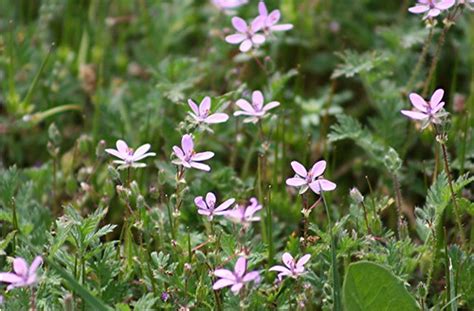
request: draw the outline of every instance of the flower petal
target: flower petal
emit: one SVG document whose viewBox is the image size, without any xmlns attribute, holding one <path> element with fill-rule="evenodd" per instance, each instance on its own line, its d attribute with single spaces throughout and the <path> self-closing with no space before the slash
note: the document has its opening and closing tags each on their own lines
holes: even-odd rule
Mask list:
<svg viewBox="0 0 474 311">
<path fill-rule="evenodd" d="M 243 286 L 243 283 L 237 283 L 231 287 L 231 290 L 235 295 L 238 294 Z"/>
<path fill-rule="evenodd" d="M 243 99 L 239 99 L 238 101 L 237 99 L 236 105 L 244 111 L 250 113 L 254 113 L 255 111 L 253 107 L 247 100 Z"/>
<path fill-rule="evenodd" d="M 291 163 L 291 167 L 292 167 L 296 174 L 300 175 L 302 177 L 306 177 L 307 175 L 307 171 L 305 167 L 300 163 L 296 161 L 292 161 Z"/>
<path fill-rule="evenodd" d="M 197 162 L 189 162 L 190 166 L 199 170 L 207 171 L 207 172 L 211 170 L 211 167 L 209 165 Z"/>
<path fill-rule="evenodd" d="M 126 142 L 122 140 L 118 140 L 116 143 L 116 147 L 119 152 L 123 154 L 129 153 L 128 152 L 128 150 L 129 148 Z"/>
<path fill-rule="evenodd" d="M 199 207 L 198 208 L 207 210 L 208 208 L 208 207 L 202 196 L 199 196 L 194 199 L 194 201 L 195 205 Z"/>
<path fill-rule="evenodd" d="M 429 116 L 427 114 L 420 112 L 405 110 L 401 110 L 401 113 L 406 116 L 412 119 L 416 120 L 420 120 L 427 119 Z"/>
<path fill-rule="evenodd" d="M 258 271 L 254 271 L 247 273 L 243 278 L 243 282 L 249 282 L 257 280 L 260 278 L 260 275 Z"/>
<path fill-rule="evenodd" d="M 425 5 L 416 5 L 414 6 L 409 8 L 408 11 L 414 14 L 419 14 L 427 12 L 430 8 L 429 6 Z"/>
<path fill-rule="evenodd" d="M 291 271 L 287 268 L 283 266 L 279 265 L 277 265 L 272 267 L 268 270 L 271 271 L 282 272 L 286 272 L 291 273 Z"/>
<path fill-rule="evenodd" d="M 145 144 L 136 149 L 136 150 L 133 155 L 134 160 L 137 156 L 137 158 L 145 154 L 151 147 L 151 145 L 149 144 Z"/>
<path fill-rule="evenodd" d="M 285 265 L 291 270 L 294 265 L 294 259 L 292 255 L 290 253 L 286 252 L 282 255 L 282 260 Z"/>
<path fill-rule="evenodd" d="M 304 185 L 306 184 L 306 180 L 299 177 L 294 177 L 286 180 L 286 184 L 289 186 L 295 187 L 299 187 Z"/>
<path fill-rule="evenodd" d="M 196 116 L 199 116 L 199 111 L 198 107 L 195 102 L 191 99 L 188 99 L 188 104 Z"/>
<path fill-rule="evenodd" d="M 114 156 L 123 160 L 125 159 L 125 155 L 114 149 L 113 149 L 107 148 L 109 149 L 105 149 L 105 153 L 106 152 Z"/>
<path fill-rule="evenodd" d="M 446 10 L 450 8 L 455 4 L 455 0 L 443 0 L 435 4 L 436 8 L 440 10 Z"/>
<path fill-rule="evenodd" d="M 430 102 L 429 104 L 432 109 L 438 105 L 441 101 L 444 95 L 444 91 L 443 89 L 439 89 L 435 91 L 431 97 Z"/>
<path fill-rule="evenodd" d="M 242 277 L 245 273 L 247 266 L 247 261 L 245 257 L 239 257 L 237 261 L 236 262 L 234 269 L 234 273 L 239 277 Z"/>
<path fill-rule="evenodd" d="M 220 278 L 226 279 L 229 280 L 235 281 L 235 276 L 233 272 L 229 270 L 225 269 L 217 269 L 214 271 L 214 275 Z"/>
<path fill-rule="evenodd" d="M 23 278 L 14 273 L 5 272 L 1 272 L 3 273 L 0 273 L 0 282 L 11 283 L 15 284 L 23 281 Z"/>
<path fill-rule="evenodd" d="M 246 53 L 244 52 L 248 52 L 252 47 L 252 45 L 253 45 L 251 40 L 249 39 L 247 39 L 243 41 L 239 47 L 240 51 Z"/>
<path fill-rule="evenodd" d="M 38 268 L 43 262 L 43 260 L 41 256 L 36 256 L 29 268 L 28 274 L 31 275 L 35 273 Z"/>
<path fill-rule="evenodd" d="M 134 155 L 133 161 L 139 161 L 145 158 L 153 156 L 156 156 L 156 153 L 152 152 L 151 152 L 144 154 L 138 157 L 135 157 Z"/>
<path fill-rule="evenodd" d="M 231 198 L 222 203 L 216 208 L 215 207 L 215 212 L 221 212 L 227 209 L 233 204 L 235 203 L 235 199 L 233 198 Z"/>
<path fill-rule="evenodd" d="M 267 104 L 263 107 L 263 111 L 265 111 L 265 112 L 269 110 L 279 106 L 280 104 L 280 103 L 276 101 L 272 101 L 274 102 L 271 102 Z"/>
<path fill-rule="evenodd" d="M 296 263 L 296 267 L 301 267 L 303 266 L 310 260 L 311 256 L 310 254 L 307 254 L 305 255 L 299 259 Z"/>
<path fill-rule="evenodd" d="M 427 112 L 427 102 L 419 95 L 415 93 L 411 93 L 410 95 L 409 93 L 409 98 L 413 106 L 417 109 L 422 112 Z"/>
<path fill-rule="evenodd" d="M 247 32 L 248 26 L 246 22 L 241 18 L 236 16 L 232 18 L 232 24 L 236 30 L 242 33 L 243 33 Z"/>
<path fill-rule="evenodd" d="M 177 146 L 173 146 L 173 153 L 179 158 L 183 160 L 185 156 L 183 151 L 182 150 L 182 149 Z"/>
<path fill-rule="evenodd" d="M 202 101 L 200 104 L 199 108 L 199 112 L 201 116 L 204 116 L 208 114 L 210 110 L 211 106 L 211 98 L 208 96 L 206 96 Z"/>
<path fill-rule="evenodd" d="M 272 26 L 276 24 L 277 24 L 281 17 L 281 14 L 279 10 L 275 10 L 271 12 L 266 19 L 266 25 L 268 26 Z"/>
<path fill-rule="evenodd" d="M 28 274 L 28 265 L 24 258 L 18 257 L 13 260 L 13 269 L 15 273 L 19 276 L 24 277 L 26 278 Z"/>
<path fill-rule="evenodd" d="M 216 197 L 213 192 L 208 192 L 206 196 L 206 200 L 207 206 L 211 207 L 209 208 L 214 208 L 216 201 Z"/>
<path fill-rule="evenodd" d="M 263 106 L 264 100 L 264 98 L 262 92 L 258 90 L 257 90 L 252 93 L 252 105 L 258 109 L 255 110 L 261 110 Z"/>
<path fill-rule="evenodd" d="M 187 134 L 185 134 L 182 138 L 181 144 L 182 146 L 182 150 L 186 156 L 187 155 L 190 154 L 193 150 L 194 149 L 194 145 L 193 140 L 191 135 Z"/>
<path fill-rule="evenodd" d="M 234 281 L 226 279 L 219 279 L 219 280 L 215 282 L 213 286 L 213 290 L 217 290 L 223 288 L 223 287 L 227 287 L 234 284 Z"/>
<path fill-rule="evenodd" d="M 264 35 L 260 34 L 256 34 L 252 36 L 251 41 L 256 45 L 260 45 L 264 43 L 266 39 Z"/>
<path fill-rule="evenodd" d="M 317 162 L 313 165 L 313 166 L 310 171 L 311 174 L 313 179 L 323 174 L 326 168 L 326 161 L 322 160 Z"/>
<path fill-rule="evenodd" d="M 276 32 L 283 31 L 287 31 L 293 29 L 294 26 L 291 24 L 278 24 L 280 25 L 275 25 L 270 27 L 270 30 Z"/>
<path fill-rule="evenodd" d="M 203 161 L 213 158 L 215 154 L 212 152 L 208 151 L 206 152 L 202 152 L 194 154 L 191 158 L 192 161 Z"/>
<path fill-rule="evenodd" d="M 264 27 L 266 18 L 265 16 L 257 16 L 251 23 L 251 32 L 254 33 L 258 32 L 260 30 Z"/>
<path fill-rule="evenodd" d="M 238 33 L 236 34 L 229 35 L 225 37 L 225 41 L 231 44 L 238 44 L 247 39 L 247 36 L 243 34 Z"/>
<path fill-rule="evenodd" d="M 204 121 L 205 122 L 209 124 L 213 124 L 222 123 L 226 122 L 229 118 L 229 117 L 227 114 L 223 113 L 216 113 L 207 117 Z"/>
<path fill-rule="evenodd" d="M 258 5 L 258 11 L 261 16 L 266 16 L 268 15 L 268 11 L 264 2 L 265 1 L 260 1 Z"/>
<path fill-rule="evenodd" d="M 433 107 L 431 112 L 434 114 L 436 113 L 444 107 L 445 103 L 446 102 L 440 102 L 440 103 Z"/>
</svg>

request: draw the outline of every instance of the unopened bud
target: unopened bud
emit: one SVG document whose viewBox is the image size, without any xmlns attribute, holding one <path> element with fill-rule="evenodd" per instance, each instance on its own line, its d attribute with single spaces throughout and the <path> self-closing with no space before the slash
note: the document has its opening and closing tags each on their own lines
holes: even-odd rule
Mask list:
<svg viewBox="0 0 474 311">
<path fill-rule="evenodd" d="M 357 188 L 353 187 L 350 191 L 350 197 L 358 204 L 362 203 L 364 201 L 364 197 L 361 193 Z"/>
</svg>

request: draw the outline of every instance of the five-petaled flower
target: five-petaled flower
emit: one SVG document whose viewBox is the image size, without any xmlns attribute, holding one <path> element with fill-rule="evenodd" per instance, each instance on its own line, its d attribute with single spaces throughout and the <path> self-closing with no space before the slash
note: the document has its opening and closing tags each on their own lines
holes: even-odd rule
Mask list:
<svg viewBox="0 0 474 311">
<path fill-rule="evenodd" d="M 214 216 L 221 215 L 225 215 L 227 210 L 236 200 L 232 198 L 227 200 L 218 206 L 216 208 L 216 197 L 213 192 L 208 192 L 204 200 L 203 196 L 199 196 L 194 199 L 194 203 L 198 208 L 198 212 L 199 214 L 207 216 L 209 220 L 212 220 Z"/>
<path fill-rule="evenodd" d="M 234 27 L 237 31 L 237 33 L 230 35 L 226 36 L 225 41 L 231 44 L 240 44 L 239 48 L 241 52 L 248 52 L 252 47 L 262 45 L 265 41 L 265 36 L 258 33 L 263 27 L 265 18 L 258 16 L 248 25 L 246 21 L 239 17 L 232 17 L 232 23 Z"/>
<path fill-rule="evenodd" d="M 408 8 L 409 12 L 416 14 L 421 14 L 426 13 L 424 19 L 428 18 L 432 18 L 437 16 L 441 14 L 441 12 L 450 8 L 455 4 L 456 0 L 418 0 L 418 2 L 415 6 Z"/>
<path fill-rule="evenodd" d="M 290 253 L 287 252 L 282 255 L 282 261 L 285 266 L 279 265 L 274 266 L 269 269 L 269 271 L 274 271 L 279 272 L 278 279 L 281 280 L 284 276 L 288 276 L 296 279 L 299 276 L 303 274 L 305 269 L 304 266 L 309 260 L 311 256 L 310 254 L 306 254 L 297 261 L 292 256 Z"/>
<path fill-rule="evenodd" d="M 300 195 L 307 191 L 308 187 L 317 194 L 320 194 L 321 191 L 331 191 L 336 188 L 336 184 L 328 180 L 323 178 L 322 175 L 326 168 L 326 161 L 322 160 L 315 163 L 308 173 L 306 169 L 302 164 L 296 161 L 292 161 L 291 165 L 296 174 L 295 177 L 290 178 L 286 180 L 286 184 L 290 186 L 296 187 L 300 187 Z"/>
<path fill-rule="evenodd" d="M 423 120 L 422 129 L 426 128 L 430 123 L 439 124 L 441 123 L 441 118 L 447 114 L 443 111 L 441 111 L 445 104 L 442 100 L 444 93 L 444 89 L 437 89 L 433 94 L 429 102 L 425 100 L 419 95 L 415 93 L 409 94 L 409 98 L 411 102 L 415 109 L 415 111 L 407 110 L 401 110 L 401 113 L 410 118 L 416 120 Z"/>
<path fill-rule="evenodd" d="M 264 98 L 262 92 L 257 90 L 252 93 L 252 105 L 247 100 L 243 99 L 237 100 L 236 104 L 241 110 L 234 112 L 234 116 L 238 116 L 243 115 L 248 117 L 243 122 L 250 122 L 254 123 L 258 122 L 262 118 L 263 118 L 268 111 L 280 105 L 280 103 L 276 101 L 273 101 L 265 105 L 264 104 Z"/>
<path fill-rule="evenodd" d="M 218 8 L 222 10 L 224 10 L 233 9 L 241 6 L 247 3 L 249 1 L 247 0 L 212 0 L 212 3 Z"/>
<path fill-rule="evenodd" d="M 14 288 L 32 286 L 37 282 L 37 276 L 36 271 L 43 261 L 41 256 L 37 256 L 29 267 L 27 263 L 24 258 L 18 257 L 13 260 L 13 272 L 4 272 L 0 273 L 0 281 L 11 284 L 7 286 L 7 290 L 10 290 Z"/>
<path fill-rule="evenodd" d="M 214 157 L 214 153 L 209 151 L 196 153 L 194 150 L 194 143 L 191 135 L 186 134 L 182 137 L 181 144 L 181 148 L 177 146 L 173 146 L 173 152 L 177 158 L 171 162 L 177 165 L 181 165 L 186 168 L 194 168 L 205 171 L 210 171 L 211 167 L 208 165 L 200 162 L 210 159 Z"/>
<path fill-rule="evenodd" d="M 117 169 L 122 169 L 126 168 L 131 167 L 135 168 L 146 167 L 146 164 L 137 162 L 147 157 L 154 156 L 157 154 L 153 152 L 148 152 L 150 148 L 150 144 L 145 144 L 141 146 L 135 150 L 131 148 L 129 148 L 126 142 L 122 140 L 118 140 L 116 143 L 116 149 L 105 149 L 106 152 L 122 160 L 114 160 L 113 162 L 120 165 Z"/>
<path fill-rule="evenodd" d="M 291 24 L 277 24 L 281 18 L 281 14 L 279 10 L 274 10 L 269 14 L 266 6 L 264 2 L 262 1 L 258 4 L 258 9 L 260 16 L 264 18 L 264 22 L 263 31 L 266 33 L 291 30 L 294 26 Z"/>
<path fill-rule="evenodd" d="M 230 220 L 241 224 L 247 227 L 251 222 L 260 221 L 260 217 L 253 215 L 258 211 L 262 209 L 262 205 L 258 202 L 256 198 L 251 198 L 250 203 L 247 207 L 243 205 L 237 205 L 237 207 L 232 210 L 228 211 L 224 214 L 226 218 L 230 219 Z"/>
<path fill-rule="evenodd" d="M 210 97 L 206 96 L 201 102 L 199 106 L 191 99 L 188 100 L 188 104 L 193 111 L 189 113 L 196 122 L 201 123 L 213 124 L 226 122 L 229 118 L 228 114 L 222 113 L 218 113 L 210 114 L 211 105 L 211 101 Z"/>
<path fill-rule="evenodd" d="M 258 271 L 254 271 L 246 273 L 247 267 L 247 261 L 245 257 L 239 257 L 236 263 L 233 271 L 225 269 L 218 269 L 214 271 L 214 275 L 220 278 L 213 284 L 213 289 L 216 290 L 226 287 L 231 286 L 231 290 L 234 294 L 238 294 L 244 285 L 244 284 L 252 281 L 259 282 L 260 276 Z"/>
</svg>

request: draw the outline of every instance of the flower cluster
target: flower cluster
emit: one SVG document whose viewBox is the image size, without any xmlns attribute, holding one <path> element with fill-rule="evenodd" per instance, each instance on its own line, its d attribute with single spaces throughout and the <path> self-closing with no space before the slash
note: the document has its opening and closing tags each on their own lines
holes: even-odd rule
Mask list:
<svg viewBox="0 0 474 311">
<path fill-rule="evenodd" d="M 426 13 L 424 19 L 437 17 L 439 15 L 444 11 L 450 8 L 455 5 L 456 1 L 454 0 L 418 0 L 418 3 L 414 6 L 408 9 L 410 13 L 417 14 L 422 14 Z"/>
<path fill-rule="evenodd" d="M 249 51 L 253 48 L 257 48 L 265 42 L 268 36 L 270 36 L 273 32 L 286 31 L 292 29 L 294 25 L 288 24 L 278 24 L 281 17 L 281 14 L 279 10 L 274 10 L 269 14 L 265 4 L 262 0 L 258 6 L 259 15 L 253 19 L 249 24 L 243 19 L 237 16 L 232 18 L 232 24 L 237 33 L 226 36 L 225 41 L 231 44 L 239 44 L 239 50 L 244 53 Z"/>
<path fill-rule="evenodd" d="M 11 290 L 15 288 L 33 286 L 37 281 L 37 270 L 41 265 L 43 261 L 41 256 L 37 256 L 29 267 L 25 259 L 18 257 L 13 260 L 13 272 L 4 272 L 0 273 L 0 282 L 10 283 L 7 287 L 7 291 Z"/>
</svg>

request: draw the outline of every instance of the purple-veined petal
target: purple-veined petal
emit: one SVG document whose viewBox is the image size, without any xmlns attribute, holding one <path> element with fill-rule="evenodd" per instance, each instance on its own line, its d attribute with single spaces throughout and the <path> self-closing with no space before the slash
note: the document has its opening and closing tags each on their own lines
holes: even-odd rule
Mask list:
<svg viewBox="0 0 474 311">
<path fill-rule="evenodd" d="M 206 96 L 202 101 L 200 104 L 199 109 L 199 114 L 202 116 L 204 116 L 208 114 L 210 110 L 211 106 L 211 100 L 209 96 Z"/>
<path fill-rule="evenodd" d="M 226 279 L 229 280 L 235 281 L 235 276 L 233 272 L 229 270 L 225 269 L 217 269 L 214 271 L 214 275 L 220 278 Z"/>
<path fill-rule="evenodd" d="M 295 187 L 299 187 L 304 185 L 306 184 L 306 180 L 299 177 L 292 177 L 294 178 L 289 178 L 286 180 L 286 184 L 289 186 Z"/>
<path fill-rule="evenodd" d="M 211 170 L 211 167 L 209 165 L 197 162 L 189 162 L 190 166 L 199 170 L 207 171 L 207 172 Z"/>
<path fill-rule="evenodd" d="M 0 282 L 11 283 L 18 283 L 23 281 L 23 278 L 14 273 L 5 272 L 1 272 L 3 273 L 0 273 Z"/>
<path fill-rule="evenodd" d="M 238 283 L 234 284 L 231 288 L 231 290 L 235 295 L 238 294 L 243 286 L 243 283 L 239 282 L 241 283 Z"/>
<path fill-rule="evenodd" d="M 254 112 L 239 111 L 235 111 L 233 115 L 236 116 L 242 116 L 240 115 L 249 116 L 254 116 L 257 114 Z"/>
<path fill-rule="evenodd" d="M 125 154 L 122 154 L 118 151 L 117 150 L 108 148 L 109 149 L 105 149 L 105 153 L 106 152 L 116 157 L 121 159 L 125 159 Z"/>
<path fill-rule="evenodd" d="M 215 154 L 212 152 L 208 151 L 206 152 L 201 152 L 194 154 L 191 158 L 192 161 L 203 161 L 213 158 Z"/>
<path fill-rule="evenodd" d="M 296 161 L 292 161 L 291 163 L 291 167 L 292 167 L 296 174 L 300 175 L 302 177 L 306 177 L 307 175 L 307 171 L 305 167 L 300 163 Z"/>
<path fill-rule="evenodd" d="M 247 39 L 247 36 L 243 34 L 238 33 L 236 34 L 229 35 L 225 37 L 225 41 L 231 44 L 238 44 Z"/>
<path fill-rule="evenodd" d="M 229 117 L 227 114 L 223 113 L 216 113 L 207 117 L 204 121 L 205 122 L 209 124 L 213 124 L 222 123 L 226 122 L 229 118 Z"/>
<path fill-rule="evenodd" d="M 252 93 L 252 104 L 259 112 L 262 108 L 264 103 L 264 98 L 262 92 L 258 90 L 257 90 Z"/>
<path fill-rule="evenodd" d="M 256 45 L 260 45 L 264 43 L 265 41 L 265 36 L 261 34 L 256 34 L 252 36 L 251 41 Z"/>
<path fill-rule="evenodd" d="M 241 277 L 244 275 L 247 267 L 247 261 L 245 257 L 239 257 L 235 263 L 234 272 L 236 276 Z"/>
<path fill-rule="evenodd" d="M 29 275 L 31 275 L 35 273 L 38 268 L 43 262 L 43 260 L 41 256 L 36 256 L 29 268 L 29 272 L 28 270 Z"/>
<path fill-rule="evenodd" d="M 238 101 L 237 99 L 236 105 L 244 111 L 250 113 L 256 112 L 255 111 L 253 107 L 247 100 L 243 99 L 239 99 Z"/>
<path fill-rule="evenodd" d="M 428 11 L 427 17 L 435 17 L 441 14 L 441 10 L 434 8 L 436 9 L 432 9 Z"/>
<path fill-rule="evenodd" d="M 254 33 L 258 32 L 260 30 L 264 27 L 266 18 L 265 16 L 257 16 L 251 23 L 251 32 Z"/>
<path fill-rule="evenodd" d="M 430 8 L 429 6 L 425 5 L 416 5 L 414 6 L 409 8 L 408 11 L 414 14 L 419 14 L 427 12 Z"/>
<path fill-rule="evenodd" d="M 326 168 L 326 161 L 322 160 L 317 162 L 313 165 L 313 166 L 310 171 L 311 174 L 313 179 L 323 174 Z"/>
<path fill-rule="evenodd" d="M 401 110 L 401 113 L 406 116 L 412 119 L 416 120 L 420 120 L 427 119 L 429 116 L 427 114 L 420 112 L 405 110 Z"/>
<path fill-rule="evenodd" d="M 268 270 L 271 271 L 282 272 L 291 273 L 291 271 L 286 267 L 279 265 L 277 265 L 272 267 Z"/>
<path fill-rule="evenodd" d="M 24 258 L 18 257 L 13 260 L 13 269 L 14 271 L 17 275 L 25 278 L 28 274 L 28 265 Z"/>
<path fill-rule="evenodd" d="M 320 179 L 318 180 L 319 184 L 319 187 L 324 191 L 331 191 L 337 188 L 336 184 L 326 179 Z"/>
<path fill-rule="evenodd" d="M 280 103 L 276 101 L 273 101 L 269 103 L 264 106 L 262 110 L 265 111 L 265 112 L 277 107 L 281 104 Z"/>
<path fill-rule="evenodd" d="M 262 1 L 260 1 L 258 5 L 258 10 L 260 15 L 262 16 L 266 16 L 268 15 L 268 11 L 264 2 Z"/>
<path fill-rule="evenodd" d="M 186 156 L 187 155 L 189 154 L 193 151 L 194 147 L 194 143 L 191 135 L 187 134 L 185 134 L 182 138 L 181 144 L 182 146 L 182 150 Z"/>
<path fill-rule="evenodd" d="M 410 95 L 409 93 L 409 98 L 413 106 L 417 109 L 422 112 L 427 112 L 427 104 L 425 100 L 419 95 L 415 93 L 411 93 Z"/>
<path fill-rule="evenodd" d="M 207 206 L 211 207 L 209 208 L 214 208 L 216 201 L 216 197 L 213 192 L 208 192 L 206 196 L 206 200 Z"/>
<path fill-rule="evenodd" d="M 127 154 L 129 149 L 127 144 L 126 142 L 122 140 L 118 140 L 116 143 L 116 147 L 119 152 L 123 154 Z"/>
<path fill-rule="evenodd" d="M 310 260 L 311 256 L 310 254 L 307 254 L 305 255 L 299 259 L 296 263 L 296 267 L 301 267 L 303 266 Z"/>
<path fill-rule="evenodd" d="M 145 144 L 136 149 L 136 150 L 133 155 L 133 158 L 139 157 L 145 154 L 151 147 L 151 145 L 149 144 Z"/>
<path fill-rule="evenodd" d="M 213 213 L 211 211 L 203 209 L 198 209 L 198 214 L 210 217 Z"/>
<path fill-rule="evenodd" d="M 276 32 L 283 31 L 287 31 L 293 29 L 294 26 L 291 24 L 279 24 L 270 27 L 270 30 Z"/>
<path fill-rule="evenodd" d="M 235 203 L 235 199 L 233 198 L 231 198 L 222 203 L 216 208 L 215 207 L 215 212 L 221 212 L 227 209 L 233 204 Z"/>
<path fill-rule="evenodd" d="M 147 153 L 137 157 L 134 156 L 133 159 L 133 161 L 139 161 L 145 158 L 153 156 L 156 156 L 156 153 L 152 152 L 148 152 L 150 153 Z"/>
<path fill-rule="evenodd" d="M 258 280 L 260 277 L 260 275 L 258 271 L 254 271 L 247 273 L 243 278 L 243 282 L 250 282 L 256 280 Z"/>
<path fill-rule="evenodd" d="M 226 279 L 219 279 L 219 280 L 215 282 L 213 286 L 213 290 L 217 290 L 222 288 L 230 286 L 234 284 L 234 281 Z"/>
<path fill-rule="evenodd" d="M 240 45 L 239 48 L 241 52 L 245 52 L 244 53 L 249 51 L 252 47 L 252 45 L 253 45 L 251 40 L 249 39 L 244 40 Z"/>
<path fill-rule="evenodd" d="M 247 32 L 248 26 L 246 22 L 242 18 L 235 16 L 237 17 L 233 17 L 231 21 L 232 21 L 232 24 L 236 30 L 242 33 L 246 33 Z"/>
<path fill-rule="evenodd" d="M 194 201 L 195 205 L 202 209 L 208 209 L 208 207 L 202 196 L 199 196 L 194 199 Z"/>
<path fill-rule="evenodd" d="M 199 116 L 199 111 L 198 107 L 194 101 L 190 99 L 188 99 L 188 104 L 196 116 Z"/>
<path fill-rule="evenodd" d="M 455 0 L 443 0 L 435 4 L 436 8 L 440 10 L 446 10 L 450 8 L 455 4 Z"/>
<path fill-rule="evenodd" d="M 431 112 L 433 113 L 431 114 L 435 114 L 436 113 L 444 107 L 445 103 L 446 102 L 441 102 L 439 103 L 435 106 L 433 107 Z"/>
<path fill-rule="evenodd" d="M 290 270 L 294 265 L 294 259 L 292 255 L 290 253 L 286 252 L 282 255 L 282 260 L 286 267 L 287 266 Z"/>
<path fill-rule="evenodd" d="M 313 182 L 309 184 L 310 189 L 317 194 L 320 194 L 321 191 L 318 180 L 317 180 L 313 181 Z"/>
<path fill-rule="evenodd" d="M 173 153 L 179 158 L 183 160 L 185 156 L 183 151 L 182 150 L 182 149 L 177 146 L 173 146 Z"/>
<path fill-rule="evenodd" d="M 441 101 L 444 95 L 444 91 L 443 89 L 439 89 L 435 91 L 431 97 L 429 104 L 432 109 L 438 105 Z"/>
<path fill-rule="evenodd" d="M 277 24 L 281 17 L 281 14 L 279 10 L 275 10 L 271 12 L 266 19 L 266 25 L 270 27 L 276 24 Z"/>
</svg>

